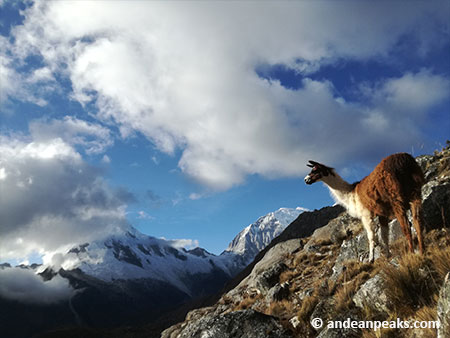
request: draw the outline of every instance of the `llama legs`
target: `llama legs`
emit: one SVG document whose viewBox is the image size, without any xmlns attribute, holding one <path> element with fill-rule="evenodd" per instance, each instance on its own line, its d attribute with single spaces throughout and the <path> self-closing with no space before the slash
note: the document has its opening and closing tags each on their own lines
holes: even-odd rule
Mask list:
<svg viewBox="0 0 450 338">
<path fill-rule="evenodd" d="M 417 199 L 418 200 L 414 200 L 411 204 L 411 209 L 413 221 L 413 224 L 417 234 L 420 254 L 421 253 L 422 255 L 424 252 L 423 234 L 422 233 L 423 220 L 422 207 L 421 200 Z"/>
<path fill-rule="evenodd" d="M 408 219 L 406 215 L 406 210 L 402 209 L 398 210 L 398 208 L 395 212 L 395 215 L 408 242 L 409 252 L 414 252 L 412 239 L 410 225 Z"/>
<path fill-rule="evenodd" d="M 380 227 L 381 238 L 383 242 L 384 248 L 385 253 L 386 257 L 390 257 L 389 240 L 389 223 L 388 218 L 381 216 L 379 217 Z"/>
<path fill-rule="evenodd" d="M 375 246 L 374 239 L 375 237 L 373 223 L 371 217 L 367 215 L 366 215 L 362 217 L 362 222 L 367 234 L 368 241 L 369 245 L 369 262 L 374 262 L 374 244 Z"/>
</svg>

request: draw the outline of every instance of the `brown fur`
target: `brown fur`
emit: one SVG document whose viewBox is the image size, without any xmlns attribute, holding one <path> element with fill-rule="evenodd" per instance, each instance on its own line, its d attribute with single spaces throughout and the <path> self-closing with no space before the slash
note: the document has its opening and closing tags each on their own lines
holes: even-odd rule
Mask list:
<svg viewBox="0 0 450 338">
<path fill-rule="evenodd" d="M 420 252 L 423 253 L 424 248 L 422 234 L 422 223 L 421 188 L 425 181 L 422 171 L 413 157 L 406 153 L 399 153 L 387 157 L 380 162 L 375 168 L 371 174 L 366 177 L 358 184 L 355 187 L 356 192 L 365 208 L 369 209 L 374 216 L 380 216 L 380 222 L 383 227 L 387 225 L 388 220 L 397 218 L 406 237 L 411 251 L 413 251 L 413 247 L 409 223 L 406 213 L 408 209 L 412 209 L 413 223 L 417 233 Z"/>
</svg>

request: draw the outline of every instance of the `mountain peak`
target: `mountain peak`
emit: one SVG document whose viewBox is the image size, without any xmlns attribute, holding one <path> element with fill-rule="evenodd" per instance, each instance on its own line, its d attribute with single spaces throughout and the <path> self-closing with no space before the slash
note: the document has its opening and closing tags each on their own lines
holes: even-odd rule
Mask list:
<svg viewBox="0 0 450 338">
<path fill-rule="evenodd" d="M 240 232 L 230 243 L 228 247 L 223 253 L 233 253 L 242 256 L 246 264 L 250 263 L 257 254 L 263 249 L 289 225 L 293 221 L 304 211 L 308 210 L 302 207 L 292 208 L 286 208 L 282 207 L 275 211 L 262 216 L 255 222 L 249 225 Z"/>
</svg>

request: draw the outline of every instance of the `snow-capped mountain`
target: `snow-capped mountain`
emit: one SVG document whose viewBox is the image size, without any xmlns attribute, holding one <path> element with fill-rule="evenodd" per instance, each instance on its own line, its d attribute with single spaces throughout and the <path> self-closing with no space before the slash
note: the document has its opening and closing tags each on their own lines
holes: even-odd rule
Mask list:
<svg viewBox="0 0 450 338">
<path fill-rule="evenodd" d="M 199 296 L 191 280 L 200 275 L 205 275 L 213 273 L 222 275 L 224 281 L 232 276 L 231 264 L 232 257 L 223 257 L 214 255 L 201 248 L 196 248 L 192 250 L 188 250 L 176 246 L 176 242 L 152 237 L 141 233 L 131 226 L 127 231 L 115 234 L 105 239 L 79 245 L 74 247 L 58 260 L 58 266 L 42 265 L 41 271 L 50 268 L 57 270 L 61 268 L 66 271 L 77 269 L 85 274 L 106 282 L 112 282 L 117 280 L 150 279 L 170 284 L 191 297 Z"/>
<path fill-rule="evenodd" d="M 162 315 L 179 308 L 181 304 L 216 293 L 232 278 L 249 264 L 257 253 L 261 250 L 304 210 L 300 208 L 293 209 L 281 208 L 262 217 L 242 231 L 219 257 L 199 247 L 191 250 L 183 249 L 177 241 L 155 238 L 141 233 L 131 226 L 123 229 L 100 240 L 79 244 L 45 258 L 42 265 L 20 266 L 21 269 L 28 269 L 41 277 L 40 286 L 44 285 L 49 289 L 50 284 L 64 291 L 58 302 L 48 302 L 31 308 L 24 303 L 23 307 L 9 299 L 0 297 L 0 306 L 10 309 L 11 318 L 23 318 L 22 313 L 27 312 L 30 320 L 38 317 L 42 319 L 27 327 L 18 336 L 30 336 L 37 332 L 60 326 L 83 326 L 106 327 L 121 325 L 132 325 L 155 320 Z M 8 336 L 14 336 L 19 324 L 9 319 L 5 319 L 9 326 Z M 6 263 L 1 269 L 16 269 Z M 52 321 L 57 314 L 59 321 Z"/>
<path fill-rule="evenodd" d="M 294 209 L 288 208 L 282 208 L 261 217 L 238 234 L 223 253 L 217 256 L 199 248 L 188 250 L 177 246 L 175 241 L 156 238 L 143 234 L 131 226 L 104 239 L 78 245 L 72 248 L 65 255 L 58 254 L 58 260 L 51 259 L 52 264 L 44 264 L 41 268 L 41 272 L 49 268 L 57 271 L 61 268 L 66 271 L 77 269 L 85 274 L 106 282 L 118 280 L 150 279 L 169 284 L 191 297 L 199 296 L 195 286 L 192 281 L 196 276 L 213 274 L 222 276 L 221 281 L 231 278 L 251 262 L 258 252 L 266 246 L 306 209 L 298 207 Z"/>
<path fill-rule="evenodd" d="M 255 222 L 251 224 L 241 231 L 232 241 L 222 255 L 233 254 L 240 256 L 242 259 L 244 266 L 248 265 L 255 257 L 263 249 L 289 225 L 293 221 L 303 212 L 308 210 L 300 207 L 294 208 L 281 208 L 276 211 L 261 217 Z"/>
</svg>

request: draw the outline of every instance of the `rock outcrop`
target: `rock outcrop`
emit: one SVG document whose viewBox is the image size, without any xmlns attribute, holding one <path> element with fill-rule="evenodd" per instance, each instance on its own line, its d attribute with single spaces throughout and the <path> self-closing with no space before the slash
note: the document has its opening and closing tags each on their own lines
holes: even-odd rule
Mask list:
<svg viewBox="0 0 450 338">
<path fill-rule="evenodd" d="M 258 338 L 262 337 L 273 338 L 290 338 L 292 337 L 286 329 L 278 322 L 276 318 L 269 316 L 253 310 L 240 310 L 219 315 L 207 314 L 188 323 L 179 334 L 177 331 L 167 332 L 162 336 L 185 338 L 226 338 L 235 337 Z"/>
</svg>

